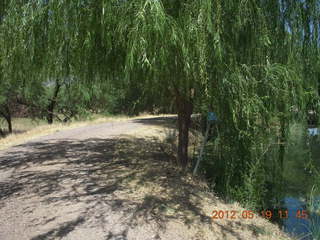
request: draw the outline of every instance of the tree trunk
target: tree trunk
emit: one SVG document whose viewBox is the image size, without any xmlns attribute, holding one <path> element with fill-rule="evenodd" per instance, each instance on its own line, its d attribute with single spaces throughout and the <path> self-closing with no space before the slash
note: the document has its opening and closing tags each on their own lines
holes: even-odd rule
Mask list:
<svg viewBox="0 0 320 240">
<path fill-rule="evenodd" d="M 48 124 L 52 124 L 53 123 L 54 109 L 56 104 L 59 91 L 61 86 L 59 82 L 60 81 L 56 81 L 56 83 L 54 93 L 52 99 L 51 99 L 49 104 L 47 108 L 47 120 Z"/>
<path fill-rule="evenodd" d="M 13 130 L 12 127 L 12 121 L 11 112 L 9 107 L 6 103 L 5 105 L 2 105 L 2 110 L 0 111 L 0 115 L 4 118 L 7 123 L 8 129 L 8 133 L 11 134 Z"/>
<path fill-rule="evenodd" d="M 281 118 L 280 121 L 280 129 L 279 144 L 278 163 L 278 173 L 277 179 L 278 187 L 277 185 L 278 191 L 279 192 L 283 192 L 284 190 L 284 175 L 283 177 L 284 165 L 285 152 L 286 144 L 286 123 L 284 118 Z"/>
<path fill-rule="evenodd" d="M 189 162 L 188 156 L 189 134 L 189 130 L 191 122 L 191 116 L 193 109 L 193 103 L 185 99 L 177 98 L 178 120 L 178 128 L 179 132 L 178 141 L 178 160 L 180 165 L 184 168 L 186 168 Z"/>
<path fill-rule="evenodd" d="M 10 113 L 6 119 L 8 126 L 8 131 L 10 135 L 13 131 L 12 128 L 12 121 Z"/>
</svg>

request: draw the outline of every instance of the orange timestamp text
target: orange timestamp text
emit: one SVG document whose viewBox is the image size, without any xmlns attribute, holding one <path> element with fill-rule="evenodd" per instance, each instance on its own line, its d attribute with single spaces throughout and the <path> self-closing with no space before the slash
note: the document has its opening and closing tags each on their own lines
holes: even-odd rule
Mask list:
<svg viewBox="0 0 320 240">
<path fill-rule="evenodd" d="M 223 219 L 252 219 L 257 217 L 258 216 L 268 219 L 275 218 L 286 219 L 290 216 L 288 210 L 278 210 L 274 211 L 270 210 L 263 210 L 259 212 L 256 212 L 252 210 L 245 210 L 241 211 L 235 210 L 213 210 L 212 213 L 212 217 L 211 215 L 212 220 Z M 298 210 L 294 213 L 294 217 L 301 219 L 308 219 L 308 214 L 306 210 Z"/>
</svg>

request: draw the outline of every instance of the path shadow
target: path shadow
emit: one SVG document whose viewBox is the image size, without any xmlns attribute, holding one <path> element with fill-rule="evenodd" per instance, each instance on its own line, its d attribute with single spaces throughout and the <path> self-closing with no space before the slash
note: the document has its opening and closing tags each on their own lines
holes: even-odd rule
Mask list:
<svg viewBox="0 0 320 240">
<path fill-rule="evenodd" d="M 73 231 L 77 226 L 82 224 L 85 221 L 83 217 L 80 217 L 72 221 L 65 223 L 61 225 L 57 228 L 51 230 L 45 233 L 32 238 L 31 240 L 39 240 L 56 239 L 60 239 L 65 236 L 69 233 Z"/>
<path fill-rule="evenodd" d="M 122 137 L 110 139 L 93 138 L 79 141 L 65 139 L 53 141 L 35 142 L 20 145 L 0 156 L 0 209 L 8 202 L 15 198 L 26 199 L 36 197 L 36 204 L 50 208 L 61 207 L 72 208 L 78 204 L 84 204 L 83 208 L 72 210 L 73 215 L 61 220 L 61 216 L 51 215 L 32 220 L 32 226 L 46 226 L 46 230 L 35 236 L 31 240 L 52 239 L 60 239 L 76 231 L 78 227 L 95 228 L 99 226 L 110 226 L 105 230 L 104 239 L 110 240 L 129 239 L 128 234 L 129 229 L 137 228 L 143 223 L 155 223 L 159 231 L 165 231 L 169 221 L 177 221 L 182 222 L 189 227 L 201 225 L 212 226 L 213 224 L 222 232 L 224 237 L 232 236 L 240 240 L 244 239 L 233 227 L 218 223 L 212 223 L 209 212 L 204 212 L 201 206 L 203 201 L 202 192 L 197 183 L 191 180 L 177 168 L 172 166 L 172 161 L 162 147 L 163 142 L 152 139 Z M 177 117 L 159 117 L 150 119 L 136 119 L 132 122 L 148 125 L 156 125 L 172 129 L 176 128 Z M 120 231 L 113 231 L 109 221 L 117 215 L 122 215 L 118 219 L 125 227 Z M 242 224 L 243 227 L 252 228 L 252 232 L 258 236 L 262 230 Z M 36 209 L 29 206 L 22 214 L 33 213 Z M 152 239 L 161 239 L 157 233 Z M 215 200 L 212 200 L 212 206 L 215 207 Z"/>
<path fill-rule="evenodd" d="M 41 205 L 48 206 L 72 206 L 80 203 L 86 206 L 79 211 L 76 219 L 69 222 L 57 222 L 53 228 L 46 232 L 32 238 L 34 240 L 62 238 L 82 224 L 96 228 L 97 224 L 106 225 L 109 218 L 117 214 L 122 214 L 121 220 L 127 223 L 127 230 L 137 227 L 141 222 L 147 223 L 152 222 L 156 223 L 160 231 L 166 229 L 166 223 L 171 220 L 177 220 L 189 226 L 196 224 L 211 225 L 210 213 L 204 213 L 201 207 L 202 195 L 198 185 L 177 168 L 172 167 L 165 153 L 161 152 L 161 143 L 154 139 L 148 140 L 141 138 L 123 138 L 114 139 L 103 139 L 93 138 L 82 141 L 60 140 L 44 142 L 35 142 L 21 145 L 13 151 L 0 156 L 0 171 L 14 170 L 12 174 L 6 181 L 0 182 L 0 200 L 4 201 L 14 198 L 26 199 L 30 196 L 36 196 Z M 127 239 L 127 233 L 124 229 L 122 236 L 117 236 L 110 231 L 106 235 L 106 239 Z M 53 223 L 54 216 L 48 216 L 44 219 L 38 219 L 38 224 L 42 226 Z"/>
</svg>

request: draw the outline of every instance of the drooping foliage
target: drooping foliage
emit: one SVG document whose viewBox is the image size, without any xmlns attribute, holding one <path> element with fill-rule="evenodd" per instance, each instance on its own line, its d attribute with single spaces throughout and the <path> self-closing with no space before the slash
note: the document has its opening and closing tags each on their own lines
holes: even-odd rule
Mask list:
<svg viewBox="0 0 320 240">
<path fill-rule="evenodd" d="M 1 84 L 11 81 L 22 82 L 22 88 L 32 99 L 37 99 L 34 88 L 43 90 L 48 82 L 77 85 L 90 95 L 97 83 L 106 83 L 108 90 L 117 89 L 118 108 L 144 110 L 154 104 L 162 107 L 173 101 L 178 114 L 179 130 L 179 141 L 178 154 L 181 165 L 188 166 L 188 135 L 191 113 L 201 110 L 217 112 L 219 121 L 217 128 L 218 136 L 209 152 L 210 175 L 222 192 L 241 200 L 259 204 L 266 195 L 267 182 L 281 176 L 281 170 L 275 170 L 274 166 L 282 166 L 283 156 L 290 121 L 318 105 L 319 83 L 319 1 L 315 0 L 296 1 L 282 0 L 201 0 L 197 1 L 187 0 L 172 1 L 168 0 L 109 0 L 85 1 L 81 0 L 41 1 L 25 1 L 11 0 L 1 24 Z M 52 104 L 52 97 L 46 105 Z"/>
</svg>

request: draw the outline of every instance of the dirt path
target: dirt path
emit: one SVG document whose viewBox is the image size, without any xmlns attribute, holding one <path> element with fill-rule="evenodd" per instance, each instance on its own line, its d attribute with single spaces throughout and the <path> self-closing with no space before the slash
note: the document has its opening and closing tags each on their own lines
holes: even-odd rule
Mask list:
<svg viewBox="0 0 320 240">
<path fill-rule="evenodd" d="M 224 207 L 215 198 L 201 191 L 198 185 L 188 177 L 169 167 L 169 156 L 163 151 L 159 142 L 154 138 L 131 137 L 123 134 L 144 131 L 152 125 L 159 125 L 163 119 L 156 118 L 99 124 L 58 132 L 0 152 L 0 240 L 23 240 L 27 239 L 38 240 L 46 239 L 81 240 L 134 240 L 165 239 L 172 240 L 201 239 L 272 239 L 271 235 L 275 233 L 279 236 L 279 231 L 275 231 L 266 238 L 259 234 L 258 230 L 254 231 L 250 222 L 230 222 L 230 226 L 222 221 L 213 224 L 209 216 L 214 207 Z"/>
</svg>

